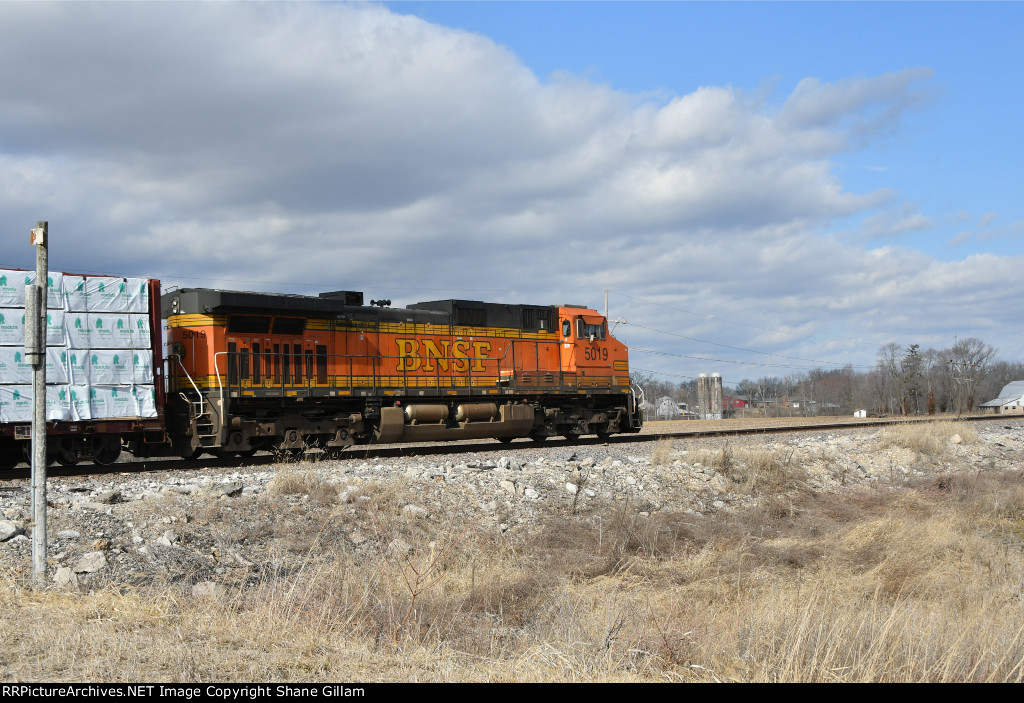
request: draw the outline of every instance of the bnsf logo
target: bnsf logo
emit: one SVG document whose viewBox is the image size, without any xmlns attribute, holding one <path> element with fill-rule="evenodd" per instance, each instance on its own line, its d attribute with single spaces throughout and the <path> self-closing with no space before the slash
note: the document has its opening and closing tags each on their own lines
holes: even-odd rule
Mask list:
<svg viewBox="0 0 1024 703">
<path fill-rule="evenodd" d="M 428 339 L 396 339 L 399 360 L 398 371 L 410 371 L 419 370 L 431 372 L 438 368 L 443 371 L 464 372 L 472 368 L 473 371 L 481 372 L 485 370 L 484 362 L 492 345 L 488 342 L 458 340 L 453 343 L 449 340 L 435 341 Z"/>
</svg>

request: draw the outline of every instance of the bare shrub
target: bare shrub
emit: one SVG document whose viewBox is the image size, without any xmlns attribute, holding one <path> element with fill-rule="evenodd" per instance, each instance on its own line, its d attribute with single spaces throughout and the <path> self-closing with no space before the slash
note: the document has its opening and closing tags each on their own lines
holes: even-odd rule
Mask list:
<svg viewBox="0 0 1024 703">
<path fill-rule="evenodd" d="M 274 477 L 268 485 L 268 492 L 273 495 L 307 495 L 311 501 L 324 504 L 335 502 L 340 492 L 339 486 L 327 480 L 315 470 L 312 466 L 304 464 L 281 464 L 276 468 Z"/>
<path fill-rule="evenodd" d="M 676 453 L 673 442 L 669 440 L 660 440 L 656 442 L 651 454 L 650 462 L 652 466 L 664 466 L 672 464 L 676 457 Z"/>
</svg>

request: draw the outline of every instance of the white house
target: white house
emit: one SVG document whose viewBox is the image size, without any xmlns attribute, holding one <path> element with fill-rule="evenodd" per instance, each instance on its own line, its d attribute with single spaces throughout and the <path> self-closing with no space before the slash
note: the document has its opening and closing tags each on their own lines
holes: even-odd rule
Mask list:
<svg viewBox="0 0 1024 703">
<path fill-rule="evenodd" d="M 1024 381 L 1015 381 L 1006 385 L 999 394 L 999 397 L 979 405 L 980 409 L 991 409 L 996 413 L 1024 413 Z"/>
</svg>

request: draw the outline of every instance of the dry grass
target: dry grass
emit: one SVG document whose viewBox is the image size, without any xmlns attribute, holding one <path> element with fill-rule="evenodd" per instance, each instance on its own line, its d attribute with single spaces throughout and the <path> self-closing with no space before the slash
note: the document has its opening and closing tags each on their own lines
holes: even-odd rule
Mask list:
<svg viewBox="0 0 1024 703">
<path fill-rule="evenodd" d="M 651 454 L 651 464 L 657 467 L 671 465 L 678 456 L 673 443 L 671 440 L 658 440 L 655 444 Z"/>
<path fill-rule="evenodd" d="M 1024 492 L 1019 473 L 952 472 L 904 486 L 851 489 L 840 495 L 816 494 L 802 486 L 801 470 L 786 453 L 735 445 L 704 456 L 764 498 L 756 508 L 710 518 L 664 512 L 641 518 L 625 500 L 584 516 L 552 511 L 530 528 L 501 535 L 480 524 L 410 517 L 402 508 L 417 497 L 399 480 L 363 485 L 350 503 L 339 504 L 306 547 L 300 567 L 278 570 L 267 564 L 256 582 L 245 582 L 219 597 L 200 598 L 173 586 L 137 588 L 114 586 L 88 593 L 29 590 L 13 575 L 0 575 L 1 680 L 96 681 L 375 681 L 1021 681 L 1024 674 Z M 316 493 L 316 476 L 302 471 L 281 478 L 272 497 Z M 369 540 L 357 551 L 330 531 L 345 521 L 356 521 Z M 282 513 L 268 508 L 267 520 L 282 520 Z"/>
<path fill-rule="evenodd" d="M 699 446 L 686 457 L 692 463 L 699 463 L 723 474 L 748 493 L 779 493 L 800 488 L 807 475 L 803 467 L 794 461 L 793 449 L 768 446 L 755 442 L 743 443 L 723 442 L 718 446 Z"/>
<path fill-rule="evenodd" d="M 938 421 L 925 423 L 898 423 L 881 431 L 880 441 L 881 447 L 897 447 L 913 450 L 928 458 L 942 458 L 947 456 L 955 445 L 954 438 L 959 437 L 960 443 L 968 445 L 976 444 L 979 440 L 978 432 L 967 423 L 952 421 Z"/>
<path fill-rule="evenodd" d="M 274 477 L 267 488 L 271 495 L 305 495 L 315 502 L 323 504 L 331 503 L 337 499 L 340 491 L 339 486 L 327 480 L 317 472 L 314 465 L 307 463 L 286 463 L 277 465 Z"/>
</svg>

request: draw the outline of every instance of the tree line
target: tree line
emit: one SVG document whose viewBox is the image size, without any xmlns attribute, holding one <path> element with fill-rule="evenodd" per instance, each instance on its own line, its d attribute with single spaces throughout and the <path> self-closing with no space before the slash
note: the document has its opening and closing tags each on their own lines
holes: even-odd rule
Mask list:
<svg viewBox="0 0 1024 703">
<path fill-rule="evenodd" d="M 996 359 L 996 349 L 978 338 L 957 339 L 951 347 L 940 349 L 930 348 L 922 350 L 918 344 L 903 345 L 893 342 L 880 347 L 874 368 L 856 371 L 851 364 L 839 369 L 816 368 L 780 376 L 767 376 L 730 383 L 724 378 L 724 395 L 745 398 L 754 407 L 781 408 L 799 404 L 801 414 L 820 415 L 848 415 L 857 410 L 865 410 L 872 415 L 919 414 L 975 411 L 979 404 L 995 398 L 1007 383 L 1024 379 L 1024 363 Z M 680 382 L 666 381 L 648 374 L 633 376 L 642 387 L 648 400 L 666 397 L 695 406 L 697 400 L 696 379 Z"/>
</svg>

